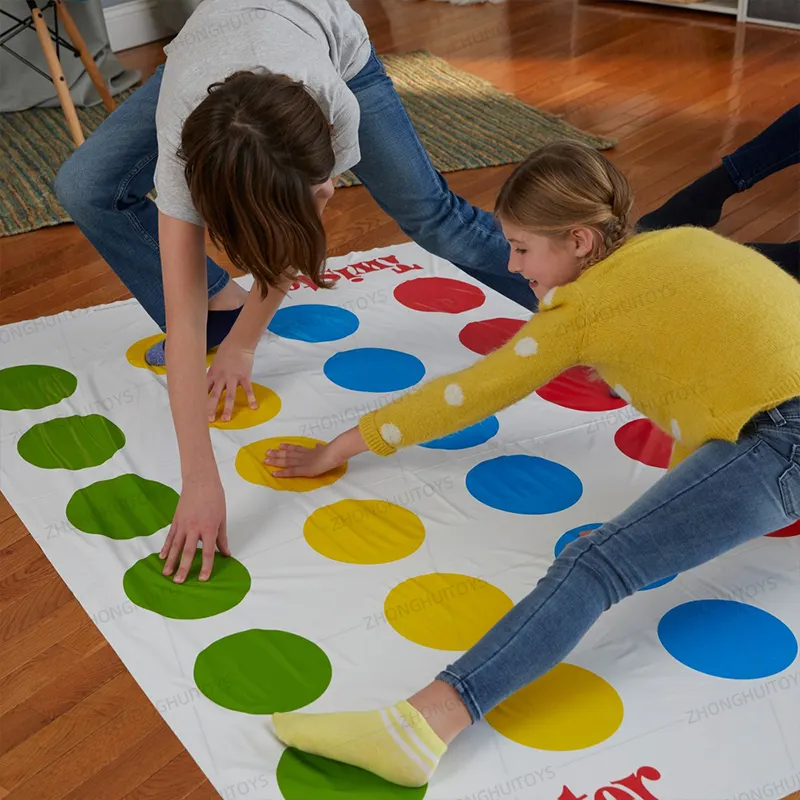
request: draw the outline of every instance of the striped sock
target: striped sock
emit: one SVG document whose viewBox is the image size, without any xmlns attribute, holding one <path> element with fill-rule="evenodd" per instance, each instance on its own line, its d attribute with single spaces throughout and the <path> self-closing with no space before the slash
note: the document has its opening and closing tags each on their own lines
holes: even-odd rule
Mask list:
<svg viewBox="0 0 800 800">
<path fill-rule="evenodd" d="M 279 739 L 289 747 L 355 766 L 373 773 L 393 783 L 408 787 L 421 787 L 428 783 L 447 747 L 431 728 L 422 714 L 405 701 L 378 711 L 317 714 L 290 713 L 273 715 L 273 725 Z"/>
</svg>

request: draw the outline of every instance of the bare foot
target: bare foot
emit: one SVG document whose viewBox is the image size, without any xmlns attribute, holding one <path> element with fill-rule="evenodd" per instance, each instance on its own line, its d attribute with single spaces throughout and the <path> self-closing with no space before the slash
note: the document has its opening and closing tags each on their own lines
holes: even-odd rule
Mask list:
<svg viewBox="0 0 800 800">
<path fill-rule="evenodd" d="M 243 306 L 248 296 L 248 291 L 243 288 L 233 280 L 230 280 L 226 286 L 217 294 L 209 300 L 209 310 L 231 310 L 239 308 Z"/>
<path fill-rule="evenodd" d="M 437 680 L 412 697 L 408 701 L 414 708 L 422 714 L 430 726 L 443 742 L 448 745 L 462 732 L 472 724 L 471 716 L 456 690 L 448 684 Z"/>
</svg>

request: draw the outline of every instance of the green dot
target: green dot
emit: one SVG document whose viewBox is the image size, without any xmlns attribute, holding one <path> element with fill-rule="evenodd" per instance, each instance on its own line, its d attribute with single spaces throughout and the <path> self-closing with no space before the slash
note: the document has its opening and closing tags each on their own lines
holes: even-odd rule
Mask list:
<svg viewBox="0 0 800 800">
<path fill-rule="evenodd" d="M 202 552 L 199 548 L 194 557 L 188 576 L 183 584 L 176 584 L 171 576 L 163 576 L 164 563 L 156 552 L 140 560 L 127 570 L 123 579 L 123 588 L 130 601 L 140 607 L 173 619 L 198 619 L 210 617 L 227 611 L 239 604 L 249 591 L 251 582 L 249 573 L 244 565 L 233 557 L 224 557 L 216 553 L 212 574 L 208 581 L 202 582 L 198 580 L 202 559 Z"/>
<path fill-rule="evenodd" d="M 199 690 L 217 704 L 232 710 L 259 715 L 293 711 L 308 705 L 320 697 L 330 684 L 332 673 L 330 661 L 322 649 L 312 642 L 298 635 L 278 630 L 252 629 L 227 636 L 214 642 L 199 654 L 195 662 L 194 677 Z"/>
<path fill-rule="evenodd" d="M 292 749 L 286 749 L 278 765 L 277 779 L 280 790 L 285 800 L 381 800 L 422 800 L 427 790 L 427 785 L 419 788 L 405 788 L 389 782 L 362 769 Z"/>
<path fill-rule="evenodd" d="M 21 457 L 33 465 L 45 469 L 61 468 L 75 470 L 97 466 L 108 460 L 125 445 L 125 434 L 112 422 L 101 415 L 94 414 L 86 416 L 76 416 L 62 417 L 36 424 L 23 434 L 18 443 L 18 451 Z"/>
<path fill-rule="evenodd" d="M 123 540 L 141 536 L 148 536 L 172 523 L 179 498 L 178 493 L 170 487 L 155 481 L 147 480 L 135 474 L 125 474 L 109 480 L 99 481 L 75 492 L 68 503 L 66 513 L 68 521 L 77 529 L 87 533 L 103 535 L 116 540 Z"/>
<path fill-rule="evenodd" d="M 69 372 L 56 367 L 43 365 L 21 365 L 0 370 L 0 409 L 13 411 L 25 409 L 39 409 L 55 404 L 72 395 L 77 387 L 77 378 Z"/>
</svg>

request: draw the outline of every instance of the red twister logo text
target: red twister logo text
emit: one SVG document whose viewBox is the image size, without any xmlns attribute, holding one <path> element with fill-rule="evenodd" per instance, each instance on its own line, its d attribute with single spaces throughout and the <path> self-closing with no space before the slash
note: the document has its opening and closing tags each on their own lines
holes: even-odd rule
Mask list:
<svg viewBox="0 0 800 800">
<path fill-rule="evenodd" d="M 341 269 L 329 270 L 324 271 L 324 278 L 334 282 L 338 281 L 343 278 L 353 283 L 361 282 L 367 274 L 388 269 L 397 274 L 403 274 L 409 271 L 422 270 L 422 266 L 415 264 L 409 265 L 401 263 L 395 255 L 388 255 L 370 260 L 351 264 Z M 315 291 L 319 288 L 307 276 L 297 276 L 289 291 L 295 291 L 302 287 L 309 288 Z"/>
<path fill-rule="evenodd" d="M 645 786 L 644 780 L 655 781 L 660 779 L 661 775 L 658 770 L 650 766 L 644 766 L 621 780 L 611 781 L 609 785 L 599 788 L 592 794 L 576 794 L 565 785 L 557 800 L 661 800 Z"/>
</svg>

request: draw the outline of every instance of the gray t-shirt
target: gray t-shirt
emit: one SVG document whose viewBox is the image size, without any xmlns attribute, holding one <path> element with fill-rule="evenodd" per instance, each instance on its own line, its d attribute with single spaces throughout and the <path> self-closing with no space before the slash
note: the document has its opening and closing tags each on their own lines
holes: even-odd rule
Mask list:
<svg viewBox="0 0 800 800">
<path fill-rule="evenodd" d="M 342 174 L 360 161 L 358 138 L 360 111 L 356 98 L 346 85 L 365 65 L 370 55 L 370 40 L 362 19 L 345 0 L 203 0 L 179 34 L 165 49 L 167 60 L 164 70 L 156 114 L 158 157 L 155 174 L 156 204 L 164 214 L 199 225 L 204 224 L 193 205 L 184 174 L 184 164 L 177 156 L 184 121 L 206 96 L 209 85 L 223 80 L 235 71 L 263 68 L 301 80 L 319 104 L 333 129 L 333 146 L 336 159 L 334 175 Z"/>
</svg>

